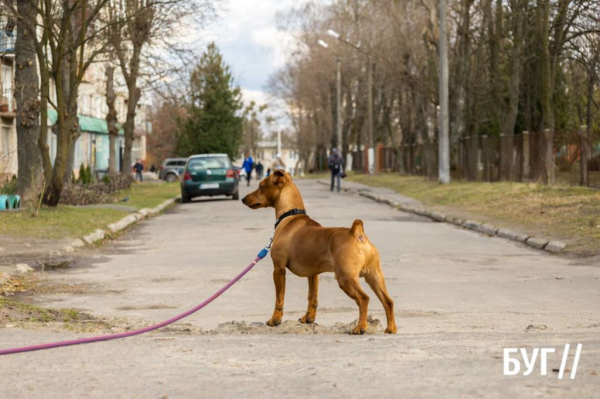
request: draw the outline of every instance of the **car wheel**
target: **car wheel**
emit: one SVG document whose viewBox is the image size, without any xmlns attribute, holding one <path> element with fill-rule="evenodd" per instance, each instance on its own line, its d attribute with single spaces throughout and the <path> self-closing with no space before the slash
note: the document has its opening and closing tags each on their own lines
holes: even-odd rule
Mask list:
<svg viewBox="0 0 600 399">
<path fill-rule="evenodd" d="M 170 183 L 175 181 L 177 180 L 177 176 L 175 174 L 171 173 L 167 175 L 165 180 Z"/>
<path fill-rule="evenodd" d="M 182 192 L 181 199 L 181 203 L 188 203 L 192 200 L 191 199 L 190 197 L 183 193 Z"/>
<path fill-rule="evenodd" d="M 232 196 L 232 200 L 239 200 L 239 188 Z"/>
</svg>

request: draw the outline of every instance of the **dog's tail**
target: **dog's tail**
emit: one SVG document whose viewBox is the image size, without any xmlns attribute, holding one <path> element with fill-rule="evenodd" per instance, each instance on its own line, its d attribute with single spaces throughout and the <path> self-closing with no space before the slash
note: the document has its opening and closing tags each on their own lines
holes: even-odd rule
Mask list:
<svg viewBox="0 0 600 399">
<path fill-rule="evenodd" d="M 363 223 L 360 219 L 356 219 L 353 223 L 350 229 L 350 232 L 358 241 L 363 243 L 367 241 L 366 235 L 365 235 Z"/>
</svg>

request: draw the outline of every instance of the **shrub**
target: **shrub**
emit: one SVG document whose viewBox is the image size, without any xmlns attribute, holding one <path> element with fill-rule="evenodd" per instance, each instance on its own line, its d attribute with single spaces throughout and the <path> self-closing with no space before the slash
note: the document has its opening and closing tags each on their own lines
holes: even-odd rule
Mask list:
<svg viewBox="0 0 600 399">
<path fill-rule="evenodd" d="M 114 179 L 109 179 L 107 183 L 104 178 L 98 183 L 78 184 L 65 186 L 61 194 L 60 203 L 67 205 L 84 205 L 115 202 L 114 194 L 119 191 L 130 187 L 133 180 L 130 176 L 119 176 Z"/>
<path fill-rule="evenodd" d="M 92 172 L 91 167 L 89 164 L 86 169 L 86 173 L 88 181 L 88 185 L 90 183 L 94 183 L 94 177 Z"/>
<path fill-rule="evenodd" d="M 84 184 L 84 185 L 89 183 L 89 180 L 87 176 L 87 172 L 85 167 L 83 163 L 80 165 L 79 172 L 79 177 L 77 180 L 77 182 Z"/>
<path fill-rule="evenodd" d="M 12 175 L 14 176 L 9 180 L 5 181 L 0 187 L 0 194 L 5 194 L 12 195 L 17 194 L 18 185 L 18 181 L 16 176 Z"/>
</svg>

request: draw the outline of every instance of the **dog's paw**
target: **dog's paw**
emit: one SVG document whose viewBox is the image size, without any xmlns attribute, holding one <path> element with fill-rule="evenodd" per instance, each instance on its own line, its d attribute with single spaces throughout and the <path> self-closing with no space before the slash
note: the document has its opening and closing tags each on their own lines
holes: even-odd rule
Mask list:
<svg viewBox="0 0 600 399">
<path fill-rule="evenodd" d="M 266 322 L 267 325 L 273 327 L 277 326 L 281 323 L 281 319 L 277 320 L 272 318 Z"/>
<path fill-rule="evenodd" d="M 362 335 L 365 333 L 366 329 L 358 326 L 356 326 L 350 331 L 350 335 Z"/>
<path fill-rule="evenodd" d="M 314 323 L 314 319 L 311 318 L 306 315 L 299 319 L 299 323 L 300 322 L 304 324 L 310 324 Z"/>
<path fill-rule="evenodd" d="M 395 334 L 397 333 L 397 329 L 395 327 L 393 328 L 388 327 L 385 329 L 385 333 L 388 334 Z"/>
</svg>

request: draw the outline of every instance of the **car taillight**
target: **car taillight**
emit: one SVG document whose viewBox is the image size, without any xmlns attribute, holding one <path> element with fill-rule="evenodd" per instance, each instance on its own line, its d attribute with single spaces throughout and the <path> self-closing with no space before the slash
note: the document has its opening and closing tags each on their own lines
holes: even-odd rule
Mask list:
<svg viewBox="0 0 600 399">
<path fill-rule="evenodd" d="M 235 171 L 233 170 L 227 170 L 226 175 L 227 178 L 234 178 L 235 176 Z"/>
<path fill-rule="evenodd" d="M 184 181 L 191 181 L 192 179 L 191 173 L 188 171 L 187 170 L 184 174 Z"/>
</svg>

